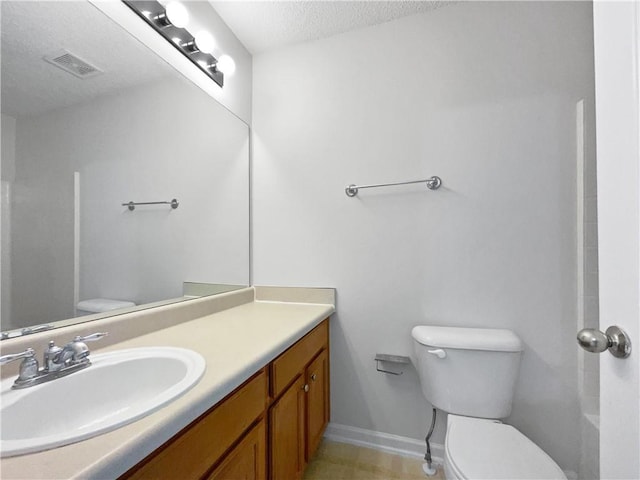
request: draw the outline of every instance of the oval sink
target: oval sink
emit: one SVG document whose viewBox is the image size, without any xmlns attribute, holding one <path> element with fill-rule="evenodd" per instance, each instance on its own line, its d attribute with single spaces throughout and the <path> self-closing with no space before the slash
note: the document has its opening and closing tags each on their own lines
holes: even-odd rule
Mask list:
<svg viewBox="0 0 640 480">
<path fill-rule="evenodd" d="M 183 394 L 199 381 L 205 371 L 205 360 L 200 354 L 186 349 L 170 347 L 144 347 L 91 355 L 92 366 L 62 378 L 21 390 L 11 390 L 14 377 L 0 382 L 1 405 L 0 412 L 0 455 L 5 457 L 40 451 L 80 441 L 113 430 L 150 414 Z"/>
</svg>

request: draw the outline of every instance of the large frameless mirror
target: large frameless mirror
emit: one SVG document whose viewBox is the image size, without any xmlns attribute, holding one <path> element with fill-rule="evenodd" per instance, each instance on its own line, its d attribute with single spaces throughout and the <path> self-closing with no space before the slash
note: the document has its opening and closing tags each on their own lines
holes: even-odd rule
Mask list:
<svg viewBox="0 0 640 480">
<path fill-rule="evenodd" d="M 0 170 L 2 183 L 1 236 L 1 329 L 9 338 L 35 326 L 69 324 L 206 294 L 213 294 L 249 285 L 249 127 L 87 1 L 1 1 L 2 146 Z"/>
</svg>

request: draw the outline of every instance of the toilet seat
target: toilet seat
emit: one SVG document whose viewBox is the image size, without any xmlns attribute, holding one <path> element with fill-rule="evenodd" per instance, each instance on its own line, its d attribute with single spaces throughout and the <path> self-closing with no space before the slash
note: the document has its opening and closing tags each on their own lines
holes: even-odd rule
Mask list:
<svg viewBox="0 0 640 480">
<path fill-rule="evenodd" d="M 447 433 L 445 441 L 445 472 L 454 479 L 498 479 L 519 480 L 523 479 L 540 480 L 566 480 L 566 476 L 557 464 L 540 448 L 514 427 L 491 420 L 449 415 L 447 423 Z"/>
</svg>

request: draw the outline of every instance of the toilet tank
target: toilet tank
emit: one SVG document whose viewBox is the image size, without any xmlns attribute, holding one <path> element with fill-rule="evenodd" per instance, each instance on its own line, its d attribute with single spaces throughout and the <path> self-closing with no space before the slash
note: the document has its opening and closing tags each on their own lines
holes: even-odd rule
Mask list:
<svg viewBox="0 0 640 480">
<path fill-rule="evenodd" d="M 522 343 L 515 333 L 509 330 L 427 326 L 415 326 L 412 331 L 417 368 L 423 393 L 429 402 L 435 407 L 453 414 L 483 418 L 498 419 L 507 417 L 511 412 L 512 400 L 518 375 L 521 355 L 523 348 Z"/>
</svg>

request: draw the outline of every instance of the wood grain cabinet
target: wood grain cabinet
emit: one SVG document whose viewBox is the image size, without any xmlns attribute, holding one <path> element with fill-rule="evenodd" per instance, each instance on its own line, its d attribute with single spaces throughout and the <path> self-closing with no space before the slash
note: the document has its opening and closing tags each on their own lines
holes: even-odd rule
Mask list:
<svg viewBox="0 0 640 480">
<path fill-rule="evenodd" d="M 294 382 L 271 407 L 269 413 L 270 437 L 270 479 L 296 480 L 301 477 L 306 464 L 304 445 L 305 445 L 305 404 L 304 379 L 301 375 Z"/>
<path fill-rule="evenodd" d="M 232 450 L 234 446 L 245 434 L 254 423 L 264 416 L 267 400 L 268 372 L 264 368 L 233 392 L 211 410 L 207 412 L 120 478 L 140 480 L 145 479 L 163 480 L 188 479 L 199 479 L 205 477 L 214 465 L 218 464 L 228 451 Z"/>
<path fill-rule="evenodd" d="M 311 458 L 317 449 L 321 440 L 329 420 L 329 361 L 328 350 L 324 349 L 321 352 L 306 369 L 306 380 L 309 387 L 307 394 L 306 439 L 306 457 L 308 461 Z"/>
<path fill-rule="evenodd" d="M 269 411 L 270 431 L 270 480 L 295 480 L 301 478 L 306 465 L 317 449 L 329 419 L 329 390 L 328 321 L 325 321 L 271 363 L 271 391 L 274 401 Z"/>
<path fill-rule="evenodd" d="M 266 478 L 266 425 L 264 419 L 257 424 L 225 458 L 220 464 L 207 478 L 207 480 L 262 480 Z"/>
<path fill-rule="evenodd" d="M 317 448 L 329 419 L 329 323 L 328 318 L 203 415 L 122 476 L 121 479 L 148 480 L 176 479 L 213 480 L 295 480 L 301 478 L 305 467 Z"/>
</svg>

